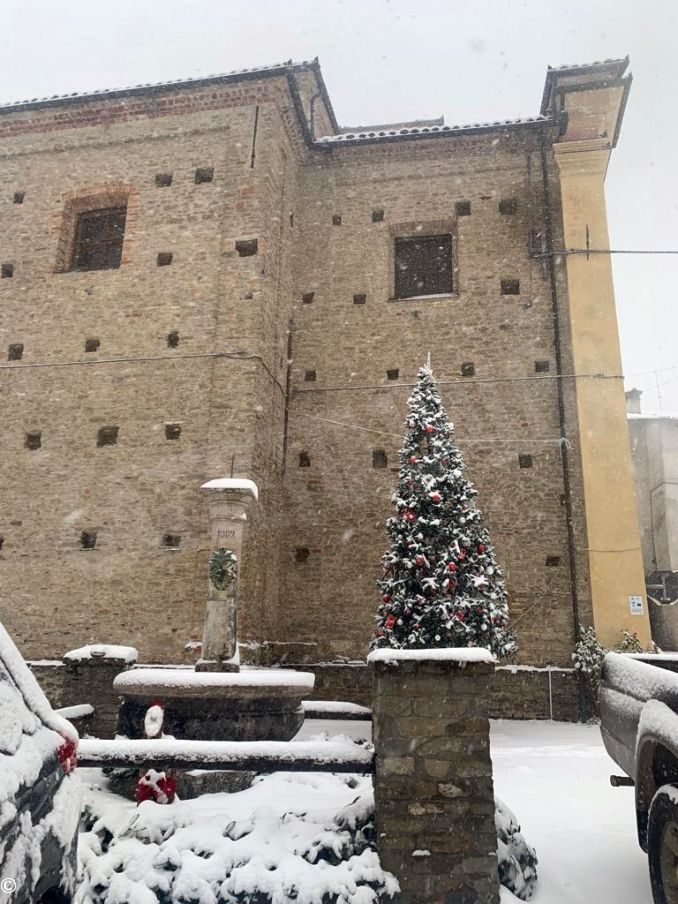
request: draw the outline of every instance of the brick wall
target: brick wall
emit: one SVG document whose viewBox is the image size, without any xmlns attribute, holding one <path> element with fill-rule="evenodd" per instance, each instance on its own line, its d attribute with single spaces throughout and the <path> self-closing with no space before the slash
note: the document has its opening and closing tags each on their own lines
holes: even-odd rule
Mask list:
<svg viewBox="0 0 678 904">
<path fill-rule="evenodd" d="M 302 643 L 310 661 L 364 657 L 377 604 L 376 588 L 409 386 L 428 351 L 507 578 L 522 662 L 568 664 L 572 641 L 572 592 L 565 515 L 550 281 L 545 267 L 527 255 L 529 233 L 545 229 L 539 133 L 531 128 L 411 142 L 309 149 L 285 77 L 246 81 L 55 106 L 0 115 L 0 260 L 15 263 L 14 277 L 0 280 L 0 331 L 4 344 L 24 343 L 24 358 L 0 369 L 1 388 L 8 400 L 0 443 L 2 618 L 28 657 L 52 656 L 90 641 L 134 644 L 145 661 L 181 661 L 186 642 L 201 638 L 208 538 L 199 486 L 206 479 L 231 472 L 258 482 L 262 500 L 252 515 L 243 570 L 240 639 L 289 660 Z M 128 197 L 129 220 L 120 270 L 56 273 L 70 203 L 114 188 Z M 455 293 L 447 298 L 393 302 L 393 238 L 419 228 L 452 231 L 455 245 Z M 581 483 L 571 382 L 562 380 L 571 464 L 581 614 L 589 611 Z M 563 370 L 570 373 L 566 285 L 559 270 L 556 287 L 563 331 Z M 554 230 L 560 231 L 558 187 L 545 132 Z M 316 82 L 309 72 L 300 80 L 299 102 L 308 114 Z M 119 425 L 118 445 L 96 448 L 98 428 Z M 520 279 L 520 295 L 500 295 L 501 278 Z M 81 530 L 97 530 L 96 550 L 80 549 Z M 237 240 L 258 240 L 257 254 L 240 257 Z M 213 182 L 196 185 L 196 167 L 214 167 Z M 25 433 L 42 431 L 40 450 L 25 449 Z M 372 469 L 372 450 L 385 450 L 389 467 Z M 182 536 L 178 551 L 162 548 L 165 532 Z M 165 440 L 165 422 L 181 424 L 180 440 Z M 326 111 L 318 105 L 318 134 L 332 130 Z M 499 200 L 516 198 L 516 213 L 500 214 Z M 156 187 L 157 173 L 172 173 L 172 185 Z M 88 337 L 101 340 L 96 354 L 83 351 Z M 532 454 L 533 468 L 520 469 L 518 454 Z M 549 374 L 534 374 L 536 360 L 549 361 Z M 475 377 L 461 377 L 461 363 L 475 364 Z M 172 265 L 157 267 L 160 252 L 172 252 Z M 470 216 L 457 216 L 458 201 L 470 202 Z M 168 349 L 167 334 L 177 330 L 180 346 Z M 298 467 L 301 451 L 310 456 L 310 468 Z M 23 204 L 11 203 L 15 191 L 25 191 Z"/>
</svg>

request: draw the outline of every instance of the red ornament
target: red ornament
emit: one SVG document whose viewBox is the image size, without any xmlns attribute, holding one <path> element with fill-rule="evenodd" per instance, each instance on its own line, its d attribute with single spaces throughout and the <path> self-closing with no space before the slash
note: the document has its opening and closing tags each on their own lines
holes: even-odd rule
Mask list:
<svg viewBox="0 0 678 904">
<path fill-rule="evenodd" d="M 414 523 L 416 520 L 416 515 L 413 511 L 409 510 L 405 513 L 405 520 L 406 520 L 410 523 Z"/>
<path fill-rule="evenodd" d="M 437 504 L 441 502 L 442 498 L 440 494 L 436 492 L 435 492 L 431 494 L 430 493 L 430 498 L 433 503 Z"/>
<path fill-rule="evenodd" d="M 383 602 L 387 604 L 391 600 L 391 596 L 387 594 L 386 593 L 383 597 Z"/>
<path fill-rule="evenodd" d="M 448 570 L 451 572 L 456 572 L 457 570 L 457 565 L 453 562 L 452 562 L 448 564 Z"/>
<path fill-rule="evenodd" d="M 454 618 L 459 621 L 464 621 L 465 618 L 464 613 L 460 612 L 456 613 L 455 612 Z"/>
<path fill-rule="evenodd" d="M 174 777 L 163 772 L 154 773 L 150 770 L 140 775 L 135 788 L 135 798 L 138 804 L 145 801 L 150 800 L 160 804 L 168 804 L 174 802 L 176 791 L 176 781 Z"/>
<path fill-rule="evenodd" d="M 416 556 L 415 557 L 415 564 L 420 567 L 425 563 L 425 559 L 423 555 L 418 555 Z"/>
<path fill-rule="evenodd" d="M 466 549 L 462 548 L 459 551 L 458 555 L 459 559 L 463 561 L 466 557 L 467 553 Z"/>
<path fill-rule="evenodd" d="M 415 464 L 417 463 L 417 459 L 415 455 L 412 455 L 409 460 L 410 463 L 414 465 Z"/>
<path fill-rule="evenodd" d="M 477 551 L 481 554 L 485 552 L 485 546 L 482 544 L 478 544 Z"/>
<path fill-rule="evenodd" d="M 392 615 L 386 619 L 385 623 L 385 627 L 387 630 L 391 630 L 394 626 L 396 623 L 396 617 Z"/>
<path fill-rule="evenodd" d="M 431 424 L 427 424 L 425 428 L 425 432 L 428 434 L 431 434 L 435 432 L 435 428 Z"/>
</svg>

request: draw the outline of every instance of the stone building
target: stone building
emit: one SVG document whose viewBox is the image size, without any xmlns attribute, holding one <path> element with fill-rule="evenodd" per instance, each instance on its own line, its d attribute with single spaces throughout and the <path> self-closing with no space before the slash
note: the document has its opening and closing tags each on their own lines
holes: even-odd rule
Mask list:
<svg viewBox="0 0 678 904">
<path fill-rule="evenodd" d="M 664 650 L 676 650 L 678 642 L 678 415 L 661 412 L 642 412 L 640 401 L 641 392 L 635 388 L 626 393 L 632 458 L 634 469 L 639 516 L 641 548 L 654 638 Z"/>
<path fill-rule="evenodd" d="M 6 360 L 1 367 L 4 417 L 0 506 L 2 618 L 27 657 L 50 658 L 89 641 L 135 644 L 145 661 L 182 661 L 202 633 L 209 529 L 198 487 L 207 479 L 228 474 L 255 479 L 260 490 L 243 566 L 241 638 L 254 662 L 335 663 L 364 658 L 378 600 L 376 588 L 406 403 L 418 368 L 429 354 L 507 579 L 522 664 L 569 664 L 575 622 L 593 620 L 605 640 L 629 626 L 647 637 L 647 618 L 629 615 L 629 595 L 644 594 L 632 482 L 609 256 L 561 253 L 566 249 L 608 247 L 603 182 L 630 86 L 626 60 L 548 70 L 540 114 L 532 118 L 456 127 L 433 121 L 345 130 L 338 126 L 317 62 L 281 65 L 222 76 L 9 104 L 0 108 L 0 325 Z"/>
</svg>

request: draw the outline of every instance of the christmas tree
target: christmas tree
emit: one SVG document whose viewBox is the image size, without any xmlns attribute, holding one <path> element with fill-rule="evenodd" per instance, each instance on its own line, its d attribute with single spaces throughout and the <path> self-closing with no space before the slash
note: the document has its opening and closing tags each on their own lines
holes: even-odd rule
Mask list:
<svg viewBox="0 0 678 904">
<path fill-rule="evenodd" d="M 384 575 L 378 586 L 383 594 L 371 647 L 413 648 L 482 647 L 501 657 L 515 652 L 515 640 L 508 628 L 508 608 L 502 573 L 496 562 L 493 548 L 480 511 L 473 503 L 477 492 L 464 474 L 464 463 L 453 439 L 453 425 L 449 422 L 430 368 L 424 367 L 419 370 L 417 385 L 408 402 L 407 435 L 400 453 L 401 464 L 398 487 L 392 498 L 397 513 L 387 520 L 387 529 L 392 541 L 391 548 L 383 557 Z"/>
</svg>

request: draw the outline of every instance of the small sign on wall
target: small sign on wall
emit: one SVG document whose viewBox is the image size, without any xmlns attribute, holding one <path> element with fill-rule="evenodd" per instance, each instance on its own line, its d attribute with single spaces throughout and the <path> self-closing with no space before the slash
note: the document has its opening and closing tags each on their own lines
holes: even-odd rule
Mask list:
<svg viewBox="0 0 678 904">
<path fill-rule="evenodd" d="M 629 609 L 631 615 L 644 615 L 644 609 L 643 600 L 642 596 L 636 595 L 630 595 L 629 598 Z"/>
</svg>

